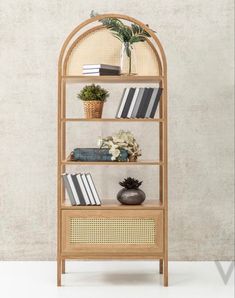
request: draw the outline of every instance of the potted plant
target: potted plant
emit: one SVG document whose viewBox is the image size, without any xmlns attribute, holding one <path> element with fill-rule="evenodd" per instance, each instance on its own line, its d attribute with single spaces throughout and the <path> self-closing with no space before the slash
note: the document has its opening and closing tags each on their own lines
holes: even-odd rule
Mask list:
<svg viewBox="0 0 235 298">
<path fill-rule="evenodd" d="M 141 151 L 138 144 L 135 139 L 132 133 L 129 131 L 120 130 L 120 131 L 112 136 L 109 136 L 104 138 L 100 138 L 99 137 L 98 144 L 100 148 L 109 148 L 109 153 L 112 154 L 112 160 L 118 160 L 120 156 L 121 152 L 121 150 L 125 149 L 128 153 L 128 160 L 132 162 L 137 161 L 138 156 L 141 156 Z"/>
<path fill-rule="evenodd" d="M 139 187 L 142 183 L 142 181 L 137 181 L 139 180 L 129 177 L 125 179 L 124 180 L 124 181 L 118 183 L 123 187 L 118 193 L 117 196 L 118 201 L 123 204 L 126 205 L 138 205 L 142 203 L 145 199 L 145 194 Z"/>
<path fill-rule="evenodd" d="M 84 111 L 86 119 L 87 118 L 100 118 L 102 117 L 103 105 L 109 95 L 108 91 L 100 86 L 101 85 L 90 84 L 92 85 L 86 85 L 77 95 L 77 97 L 83 101 Z"/>
<path fill-rule="evenodd" d="M 99 20 L 103 25 L 105 27 L 112 33 L 114 37 L 118 39 L 122 44 L 120 59 L 121 73 L 127 75 L 132 75 L 136 74 L 135 71 L 135 61 L 134 44 L 140 42 L 144 42 L 152 36 L 139 25 L 132 23 L 128 26 L 119 19 L 117 18 L 106 18 Z M 93 11 L 92 11 L 90 15 L 92 18 L 99 14 Z M 154 32 L 156 31 L 151 30 Z"/>
</svg>

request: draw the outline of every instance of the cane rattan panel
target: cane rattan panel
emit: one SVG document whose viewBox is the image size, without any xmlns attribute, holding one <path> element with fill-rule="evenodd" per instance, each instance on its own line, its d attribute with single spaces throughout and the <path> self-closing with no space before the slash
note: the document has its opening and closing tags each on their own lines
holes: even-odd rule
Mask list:
<svg viewBox="0 0 235 298">
<path fill-rule="evenodd" d="M 70 243 L 108 244 L 155 244 L 155 238 L 156 228 L 154 219 L 120 218 L 109 218 L 111 219 L 103 218 L 70 218 Z"/>
<path fill-rule="evenodd" d="M 82 68 L 83 64 L 98 64 L 102 63 L 104 64 L 119 65 L 120 63 L 121 42 L 117 39 L 113 37 L 111 33 L 107 29 L 103 29 L 96 30 L 84 36 L 77 44 L 72 51 L 68 59 L 66 75 L 82 75 Z M 154 52 L 147 42 L 144 43 L 141 42 L 134 44 L 136 56 L 136 60 L 135 64 L 138 75 L 159 75 L 159 66 Z"/>
</svg>

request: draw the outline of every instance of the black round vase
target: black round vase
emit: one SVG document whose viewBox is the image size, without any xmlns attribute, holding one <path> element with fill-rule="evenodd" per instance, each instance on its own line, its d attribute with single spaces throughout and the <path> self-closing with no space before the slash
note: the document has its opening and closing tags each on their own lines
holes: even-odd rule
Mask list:
<svg viewBox="0 0 235 298">
<path fill-rule="evenodd" d="M 138 205 L 142 204 L 145 199 L 145 193 L 140 189 L 129 189 L 123 188 L 118 192 L 117 197 L 118 201 L 123 204 L 126 205 Z"/>
</svg>

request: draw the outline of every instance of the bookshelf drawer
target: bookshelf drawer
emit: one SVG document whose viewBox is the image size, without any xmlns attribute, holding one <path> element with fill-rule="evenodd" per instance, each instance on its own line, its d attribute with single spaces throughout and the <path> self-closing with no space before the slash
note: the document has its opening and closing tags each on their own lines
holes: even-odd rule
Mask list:
<svg viewBox="0 0 235 298">
<path fill-rule="evenodd" d="M 62 253 L 67 254 L 69 253 L 83 255 L 98 255 L 107 254 L 126 255 L 130 254 L 139 255 L 144 254 L 153 255 L 160 254 L 163 250 L 163 243 L 162 239 L 163 231 L 163 210 L 102 210 L 102 212 L 98 210 L 64 210 L 62 213 Z"/>
</svg>

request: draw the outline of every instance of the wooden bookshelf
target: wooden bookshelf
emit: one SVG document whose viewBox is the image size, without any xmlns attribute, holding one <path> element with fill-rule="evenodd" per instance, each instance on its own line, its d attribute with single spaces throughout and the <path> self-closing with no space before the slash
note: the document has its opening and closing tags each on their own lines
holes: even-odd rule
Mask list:
<svg viewBox="0 0 235 298">
<path fill-rule="evenodd" d="M 79 166 L 86 165 L 90 165 L 99 166 L 103 165 L 103 166 L 107 165 L 114 166 L 133 166 L 154 165 L 152 166 L 156 165 L 160 166 L 164 164 L 163 163 L 159 161 L 149 160 L 139 160 L 135 162 L 125 162 L 107 161 L 96 161 L 98 162 L 92 161 L 72 161 L 68 159 L 62 161 L 62 164 L 73 165 L 81 165 Z"/>
<path fill-rule="evenodd" d="M 57 189 L 57 285 L 61 286 L 62 276 L 66 272 L 65 261 L 71 259 L 85 260 L 118 259 L 159 260 L 159 273 L 163 275 L 163 285 L 168 286 L 168 201 L 167 154 L 167 73 L 166 58 L 161 43 L 153 31 L 143 23 L 131 17 L 117 14 L 104 14 L 84 21 L 71 32 L 63 44 L 60 54 L 58 66 L 58 164 Z M 66 143 L 67 122 L 84 122 L 92 124 L 107 122 L 110 126 L 114 123 L 152 123 L 154 138 L 157 130 L 159 139 L 159 152 L 154 160 L 144 160 L 140 159 L 136 162 L 85 162 L 71 161 L 66 155 L 67 150 Z M 155 167 L 159 172 L 159 181 L 155 181 L 159 186 L 159 197 L 154 199 L 147 198 L 143 204 L 138 206 L 132 206 L 120 205 L 115 198 L 116 194 L 108 200 L 102 200 L 102 206 L 71 206 L 65 196 L 65 191 L 62 181 L 61 176 L 66 170 L 68 166 L 86 167 L 110 166 L 113 171 L 119 166 L 123 167 L 148 166 Z M 87 84 L 85 83 L 126 84 L 159 84 L 163 90 L 159 104 L 159 118 L 151 119 L 128 119 L 106 118 L 97 119 L 71 118 L 66 115 L 66 88 L 68 84 Z M 82 76 L 81 71 L 77 65 L 98 61 L 115 65 L 118 63 L 112 60 L 115 55 L 109 55 L 109 51 L 113 49 L 111 41 L 105 52 L 103 45 L 92 42 L 95 34 L 108 34 L 107 38 L 111 37 L 97 21 L 107 17 L 115 17 L 127 22 L 132 22 L 144 28 L 152 36 L 146 42 L 146 47 L 141 55 L 143 64 L 140 68 L 139 75 L 131 76 Z M 82 55 L 78 56 L 79 50 L 85 49 Z M 91 53 L 89 57 L 85 59 L 87 53 Z M 145 129 L 144 125 L 139 128 Z"/>
<path fill-rule="evenodd" d="M 138 76 L 132 75 L 134 76 L 62 76 L 62 80 L 68 83 L 121 83 L 119 84 L 128 83 L 157 83 L 162 81 L 164 77 L 160 76 Z"/>
<path fill-rule="evenodd" d="M 101 209 L 108 210 L 118 209 L 123 210 L 149 210 L 156 209 L 156 210 L 165 208 L 164 207 L 163 204 L 160 200 L 157 199 L 153 200 L 149 200 L 140 205 L 123 205 L 118 203 L 110 203 L 109 204 L 110 200 L 102 200 L 102 205 L 98 206 L 70 206 L 72 205 L 68 202 L 65 202 L 65 203 L 61 205 L 61 209 L 66 210 L 76 210 L 74 209 L 81 210 L 103 210 Z"/>
<path fill-rule="evenodd" d="M 164 120 L 165 119 L 160 119 L 154 118 L 155 119 L 147 118 L 149 119 L 142 118 L 144 119 L 138 118 L 95 118 L 91 119 L 81 118 L 62 118 L 61 121 L 64 122 L 163 122 Z"/>
</svg>

